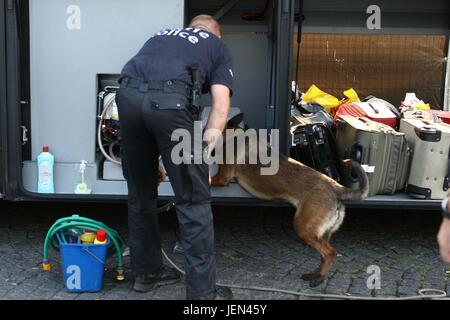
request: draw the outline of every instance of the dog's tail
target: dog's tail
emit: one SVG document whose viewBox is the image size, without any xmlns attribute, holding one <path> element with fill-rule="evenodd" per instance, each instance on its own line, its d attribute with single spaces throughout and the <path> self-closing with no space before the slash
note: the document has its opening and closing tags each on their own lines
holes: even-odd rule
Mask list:
<svg viewBox="0 0 450 320">
<path fill-rule="evenodd" d="M 345 171 L 346 167 L 351 167 L 350 173 L 352 170 L 356 173 L 359 183 L 359 188 L 355 190 L 346 187 L 342 187 L 340 194 L 340 200 L 361 200 L 365 199 L 368 195 L 369 189 L 369 182 L 367 174 L 359 163 L 351 159 L 347 159 L 342 161 L 343 168 Z"/>
</svg>

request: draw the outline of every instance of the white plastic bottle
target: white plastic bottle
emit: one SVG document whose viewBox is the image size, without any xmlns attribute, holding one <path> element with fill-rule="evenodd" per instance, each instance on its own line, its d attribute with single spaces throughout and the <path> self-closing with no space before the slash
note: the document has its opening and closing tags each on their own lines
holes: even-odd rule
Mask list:
<svg viewBox="0 0 450 320">
<path fill-rule="evenodd" d="M 54 157 L 49 151 L 48 145 L 43 147 L 43 152 L 39 155 L 37 159 L 38 171 L 38 193 L 54 193 Z"/>
</svg>

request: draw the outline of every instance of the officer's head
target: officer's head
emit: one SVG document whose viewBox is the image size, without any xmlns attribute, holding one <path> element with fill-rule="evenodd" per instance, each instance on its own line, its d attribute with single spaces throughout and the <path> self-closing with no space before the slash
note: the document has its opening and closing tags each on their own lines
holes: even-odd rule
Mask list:
<svg viewBox="0 0 450 320">
<path fill-rule="evenodd" d="M 221 38 L 221 29 L 219 23 L 212 16 L 208 15 L 198 15 L 192 19 L 189 25 L 189 27 L 191 27 L 201 29 L 209 32 L 215 35 L 219 38 Z"/>
</svg>

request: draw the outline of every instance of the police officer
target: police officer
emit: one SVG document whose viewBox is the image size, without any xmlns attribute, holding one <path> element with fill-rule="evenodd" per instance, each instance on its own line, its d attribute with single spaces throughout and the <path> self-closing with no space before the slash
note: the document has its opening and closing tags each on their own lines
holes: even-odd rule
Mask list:
<svg viewBox="0 0 450 320">
<path fill-rule="evenodd" d="M 199 111 L 192 104 L 193 66 L 197 67 L 203 88 L 211 93 L 212 109 L 206 127 L 211 132 L 220 132 L 224 129 L 229 109 L 233 75 L 231 56 L 226 46 L 221 40 L 221 30 L 218 22 L 210 16 L 200 15 L 192 20 L 188 28 L 168 29 L 159 32 L 148 40 L 137 54 L 123 68 L 120 79 L 120 87 L 116 96 L 120 119 L 123 144 L 123 170 L 128 184 L 128 210 L 129 240 L 132 271 L 135 275 L 134 291 L 147 292 L 160 285 L 176 282 L 182 277 L 177 271 L 162 264 L 161 243 L 156 210 L 158 180 L 164 179 L 163 169 L 158 169 L 158 156 L 161 156 L 175 194 L 175 202 L 180 231 L 180 241 L 184 250 L 186 278 L 186 298 L 191 299 L 232 299 L 232 293 L 228 288 L 215 287 L 216 277 L 213 222 L 210 200 L 209 169 L 205 162 L 176 164 L 171 158 L 172 149 L 178 142 L 171 139 L 174 129 L 185 129 L 194 144 L 194 121 L 199 120 Z M 211 150 L 216 142 L 217 134 L 209 134 L 201 145 Z"/>
</svg>

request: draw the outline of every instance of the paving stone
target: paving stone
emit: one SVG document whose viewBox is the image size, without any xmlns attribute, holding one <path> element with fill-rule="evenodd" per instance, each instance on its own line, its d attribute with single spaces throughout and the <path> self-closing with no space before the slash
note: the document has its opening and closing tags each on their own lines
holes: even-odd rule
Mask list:
<svg viewBox="0 0 450 320">
<path fill-rule="evenodd" d="M 319 254 L 310 248 L 297 237 L 292 227 L 293 208 L 249 207 L 214 207 L 216 243 L 217 280 L 224 283 L 284 289 L 309 294 L 329 294 L 389 297 L 415 295 L 420 288 L 430 287 L 443 290 L 447 288 L 448 276 L 444 271 L 446 267 L 441 261 L 436 243 L 436 235 L 440 221 L 439 215 L 413 211 L 403 212 L 385 211 L 371 214 L 358 210 L 349 210 L 343 225 L 331 241 L 339 254 L 328 279 L 316 288 L 310 288 L 308 283 L 301 279 L 302 274 L 312 272 L 320 263 Z M 73 294 L 66 292 L 62 278 L 59 252 L 53 249 L 48 250 L 53 267 L 52 272 L 43 272 L 41 268 L 43 240 L 48 229 L 56 219 L 76 213 L 101 221 L 118 230 L 126 241 L 128 235 L 126 209 L 124 204 L 115 205 L 99 204 L 15 203 L 0 202 L 2 217 L 0 229 L 0 299 L 39 299 L 90 300 L 161 299 L 176 300 L 185 298 L 184 282 L 159 288 L 152 292 L 144 294 L 133 292 L 129 256 L 124 259 L 127 280 L 120 283 L 115 280 L 117 259 L 115 255 L 108 258 L 104 278 L 103 290 L 98 293 Z M 177 223 L 175 214 L 171 212 L 160 216 L 161 233 L 164 248 L 179 267 L 183 265 L 183 256 L 172 254 L 173 245 L 177 240 L 176 233 Z M 312 298 L 290 294 L 234 289 L 235 299 L 264 300 L 307 300 Z M 372 264 L 381 268 L 381 290 L 367 289 L 367 268 Z"/>
</svg>

